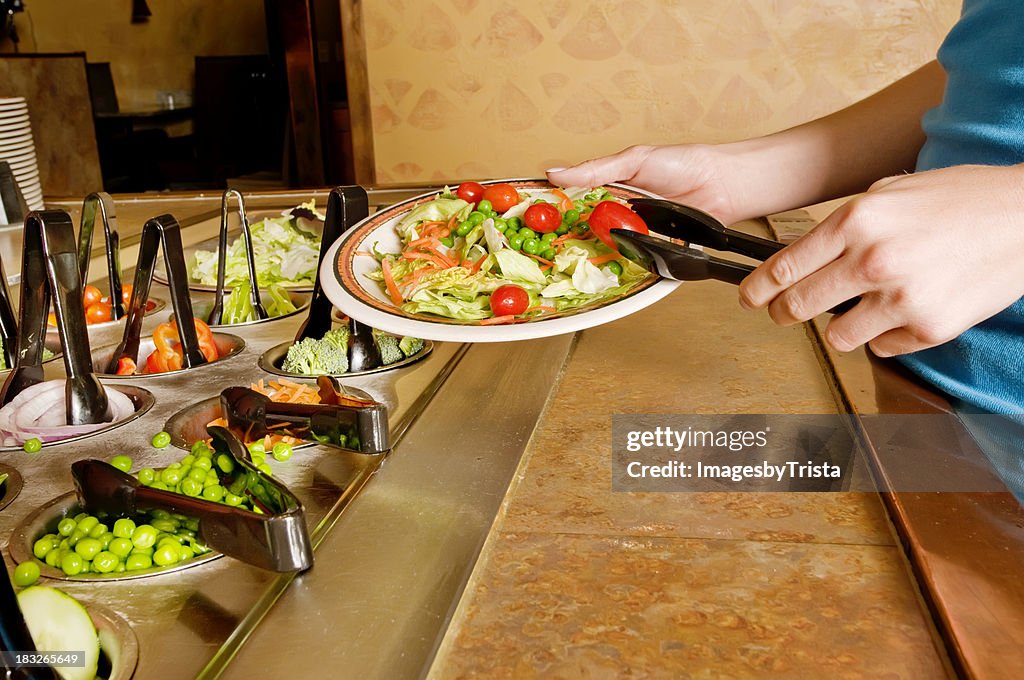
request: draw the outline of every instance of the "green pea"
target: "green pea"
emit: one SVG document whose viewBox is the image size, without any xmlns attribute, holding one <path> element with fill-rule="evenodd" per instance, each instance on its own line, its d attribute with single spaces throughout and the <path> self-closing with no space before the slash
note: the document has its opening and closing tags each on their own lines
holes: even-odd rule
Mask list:
<svg viewBox="0 0 1024 680">
<path fill-rule="evenodd" d="M 235 507 L 240 506 L 244 500 L 243 496 L 239 496 L 229 492 L 225 494 L 224 501 L 227 505 Z"/>
<path fill-rule="evenodd" d="M 205 441 L 197 441 L 192 444 L 190 449 L 190 453 L 195 456 L 199 457 L 210 450 L 209 446 L 207 445 Z"/>
<path fill-rule="evenodd" d="M 60 567 L 65 574 L 71 576 L 77 575 L 83 571 L 85 566 L 85 562 L 81 556 L 75 552 L 68 552 L 62 556 Z"/>
<path fill-rule="evenodd" d="M 113 539 L 107 547 L 107 551 L 120 558 L 125 558 L 130 554 L 134 546 L 132 541 L 125 537 L 118 537 Z"/>
<path fill-rule="evenodd" d="M 33 553 L 36 558 L 40 559 L 44 559 L 47 554 L 56 547 L 52 540 L 44 538 L 40 538 L 33 543 Z"/>
<path fill-rule="evenodd" d="M 275 444 L 272 450 L 272 454 L 274 459 L 280 462 L 287 461 L 293 454 L 293 449 L 288 443 L 280 442 Z"/>
<path fill-rule="evenodd" d="M 123 538 L 129 538 L 136 528 L 136 524 L 132 519 L 126 518 L 122 518 L 115 521 L 113 527 L 113 533 L 116 537 Z"/>
<path fill-rule="evenodd" d="M 537 254 L 540 249 L 540 241 L 535 238 L 530 238 L 525 240 L 522 245 L 522 250 L 527 253 L 532 254 Z"/>
<path fill-rule="evenodd" d="M 160 449 L 165 448 L 171 443 L 171 435 L 165 431 L 161 431 L 154 435 L 151 441 L 152 447 Z"/>
<path fill-rule="evenodd" d="M 235 467 L 234 460 L 228 454 L 220 454 L 217 456 L 216 463 L 217 467 L 222 471 L 226 473 L 232 473 Z"/>
<path fill-rule="evenodd" d="M 125 472 L 130 472 L 133 465 L 132 459 L 126 455 L 117 455 L 110 459 L 110 464 L 116 468 Z"/>
<path fill-rule="evenodd" d="M 188 473 L 187 478 L 201 483 L 206 477 L 207 471 L 199 467 L 195 467 L 190 469 Z"/>
<path fill-rule="evenodd" d="M 495 228 L 504 233 L 507 229 L 508 225 L 507 221 L 503 218 L 497 217 L 493 220 Z"/>
<path fill-rule="evenodd" d="M 521 218 L 517 216 L 515 216 L 507 219 L 507 229 L 512 230 L 518 231 L 523 225 Z"/>
<path fill-rule="evenodd" d="M 189 518 L 184 522 L 184 526 L 190 531 L 195 532 L 199 530 L 199 520 L 195 518 Z"/>
<path fill-rule="evenodd" d="M 248 445 L 248 448 L 251 454 L 265 454 L 265 448 L 264 443 L 262 439 L 261 439 Z"/>
<path fill-rule="evenodd" d="M 150 568 L 153 564 L 151 557 L 147 555 L 139 554 L 133 554 L 128 556 L 124 562 L 126 571 L 136 571 Z"/>
<path fill-rule="evenodd" d="M 203 498 L 211 501 L 218 502 L 224 497 L 224 488 L 218 484 L 213 484 L 215 485 L 208 486 L 203 489 Z"/>
<path fill-rule="evenodd" d="M 543 234 L 540 238 L 541 242 L 545 244 L 548 248 L 552 242 L 557 238 L 557 234 L 554 232 L 550 232 Z"/>
<path fill-rule="evenodd" d="M 155 519 L 151 521 L 151 527 L 158 532 L 172 533 L 178 530 L 179 524 L 177 521 L 170 519 Z M 133 535 L 133 542 L 134 540 L 134 533 Z"/>
<path fill-rule="evenodd" d="M 471 212 L 467 218 L 465 223 L 469 223 L 473 226 L 480 224 L 486 219 L 486 215 L 478 209 L 478 210 Z"/>
<path fill-rule="evenodd" d="M 108 531 L 95 538 L 99 540 L 104 550 L 106 550 L 111 542 L 115 537 L 112 532 Z"/>
<path fill-rule="evenodd" d="M 121 560 L 114 554 L 108 551 L 102 551 L 95 556 L 92 561 L 92 568 L 98 573 L 109 573 L 114 571 Z"/>
<path fill-rule="evenodd" d="M 131 550 L 130 555 L 143 555 L 151 557 L 154 551 L 154 547 L 150 546 L 145 548 L 135 547 Z"/>
<path fill-rule="evenodd" d="M 257 469 L 269 476 L 272 476 L 272 468 L 268 464 L 264 463 L 257 466 Z"/>
<path fill-rule="evenodd" d="M 616 261 L 611 261 L 607 263 L 605 268 L 609 271 L 617 276 L 621 275 L 623 270 L 620 263 Z"/>
<path fill-rule="evenodd" d="M 68 537 L 73 533 L 78 523 L 73 518 L 64 518 L 57 524 L 57 531 L 61 536 Z"/>
<path fill-rule="evenodd" d="M 150 485 L 151 488 L 165 491 L 170 490 L 169 486 L 161 481 L 156 481 Z"/>
<path fill-rule="evenodd" d="M 165 545 L 155 550 L 152 558 L 153 562 L 160 566 L 167 566 L 172 565 L 178 562 L 180 557 L 180 553 L 179 546 L 175 546 Z"/>
<path fill-rule="evenodd" d="M 155 544 L 157 535 L 157 529 L 150 525 L 144 524 L 138 526 L 133 533 L 131 539 L 134 547 L 143 549 L 151 547 Z"/>
<path fill-rule="evenodd" d="M 211 471 L 207 471 L 206 475 L 203 481 L 203 486 L 208 486 L 212 484 L 218 484 L 220 481 L 218 473 L 213 470 L 209 470 Z"/>
<path fill-rule="evenodd" d="M 566 224 L 571 225 L 575 223 L 579 220 L 580 214 L 579 210 L 575 208 L 567 210 L 563 216 L 563 220 Z"/>
<path fill-rule="evenodd" d="M 108 532 L 108 528 L 106 524 L 102 523 L 97 523 L 92 527 L 88 533 L 89 537 L 94 538 L 99 538 L 103 535 Z"/>
<path fill-rule="evenodd" d="M 174 486 L 180 483 L 182 476 L 179 469 L 172 468 L 168 467 L 160 473 L 160 481 L 170 487 Z"/>
<path fill-rule="evenodd" d="M 182 481 L 181 486 L 181 492 L 185 495 L 192 497 L 197 497 L 202 493 L 203 484 L 190 477 Z"/>
<path fill-rule="evenodd" d="M 561 236 L 569 233 L 570 229 L 570 225 L 564 223 L 558 227 L 555 232 L 557 236 Z"/>
<path fill-rule="evenodd" d="M 156 471 L 149 467 L 138 470 L 137 476 L 141 484 L 148 486 L 152 484 L 156 477 Z"/>
<path fill-rule="evenodd" d="M 168 545 L 172 545 L 176 548 L 182 544 L 182 540 L 180 537 L 173 535 L 165 535 L 161 537 L 156 545 L 157 549 Z"/>
<path fill-rule="evenodd" d="M 98 539 L 86 537 L 80 540 L 74 547 L 75 552 L 85 560 L 92 560 L 97 554 L 103 550 L 102 545 Z"/>
<path fill-rule="evenodd" d="M 179 561 L 185 561 L 191 559 L 196 555 L 192 547 L 187 545 L 182 545 L 178 547 L 179 553 Z"/>
<path fill-rule="evenodd" d="M 474 225 L 468 221 L 466 221 L 459 224 L 456 229 L 455 234 L 459 236 L 465 236 L 473 229 Z"/>
<path fill-rule="evenodd" d="M 33 454 L 37 453 L 41 450 L 42 446 L 42 441 L 39 439 L 34 437 L 25 441 L 23 445 L 23 449 L 26 453 Z"/>
<path fill-rule="evenodd" d="M 91 516 L 87 516 L 77 523 L 76 529 L 85 533 L 88 534 L 99 522 L 98 518 Z"/>
<path fill-rule="evenodd" d="M 68 542 L 67 545 L 70 548 L 74 548 L 79 541 L 87 537 L 87 534 L 77 529 L 67 539 Z"/>
<path fill-rule="evenodd" d="M 439 239 L 441 243 L 447 247 L 451 248 L 454 244 L 454 238 L 451 236 L 446 236 Z"/>
<path fill-rule="evenodd" d="M 21 587 L 26 587 L 31 585 L 37 581 L 40 575 L 40 568 L 37 562 L 30 560 L 18 564 L 14 571 L 13 578 L 14 585 Z"/>
<path fill-rule="evenodd" d="M 56 548 L 47 553 L 44 560 L 47 565 L 58 569 L 63 557 L 63 549 L 59 548 Z"/>
<path fill-rule="evenodd" d="M 524 238 L 517 233 L 516 235 L 509 238 L 509 246 L 514 250 L 521 250 L 524 242 Z"/>
<path fill-rule="evenodd" d="M 481 213 L 485 213 L 493 211 L 492 203 L 489 200 L 483 199 L 477 203 L 476 207 L 476 211 L 479 211 Z"/>
<path fill-rule="evenodd" d="M 557 251 L 553 248 L 548 248 L 541 253 L 541 257 L 550 261 L 554 261 L 557 255 Z"/>
<path fill-rule="evenodd" d="M 537 237 L 536 233 L 532 229 L 524 226 L 518 230 L 517 234 L 523 237 L 524 240 Z"/>
</svg>

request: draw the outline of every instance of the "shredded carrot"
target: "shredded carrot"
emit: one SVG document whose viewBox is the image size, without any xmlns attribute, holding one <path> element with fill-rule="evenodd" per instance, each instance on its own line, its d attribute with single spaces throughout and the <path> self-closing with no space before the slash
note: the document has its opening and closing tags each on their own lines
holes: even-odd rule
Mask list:
<svg viewBox="0 0 1024 680">
<path fill-rule="evenodd" d="M 400 306 L 403 301 L 401 294 L 395 282 L 391 272 L 391 266 L 389 257 L 382 260 L 382 272 L 386 287 L 392 301 L 396 306 Z"/>
<path fill-rule="evenodd" d="M 409 243 L 407 247 L 417 248 L 429 245 L 436 247 L 439 245 L 439 240 L 433 236 L 424 236 Z"/>
<path fill-rule="evenodd" d="M 552 312 L 557 311 L 556 307 L 544 305 L 538 305 L 531 307 L 527 308 L 524 313 L 528 313 L 534 311 L 547 311 Z"/>
<path fill-rule="evenodd" d="M 579 218 L 577 222 L 587 222 L 589 219 L 590 215 L 592 211 L 590 212 L 582 213 Z"/>
<path fill-rule="evenodd" d="M 448 232 L 449 233 L 455 229 L 458 219 L 458 214 L 454 214 L 456 215 L 452 215 L 448 222 L 446 227 Z"/>
<path fill-rule="evenodd" d="M 472 274 L 476 274 L 480 269 L 484 261 L 488 257 L 485 255 L 480 257 L 476 262 L 471 265 L 470 272 Z"/>
<path fill-rule="evenodd" d="M 598 265 L 606 263 L 620 258 L 621 256 L 619 253 L 615 252 L 603 255 L 590 258 L 588 260 L 591 264 Z"/>
<path fill-rule="evenodd" d="M 415 260 L 417 259 L 426 260 L 433 263 L 443 269 L 448 269 L 454 265 L 446 258 L 439 257 L 437 254 L 424 252 L 403 252 L 402 255 L 405 259 Z"/>
<path fill-rule="evenodd" d="M 574 203 L 562 189 L 555 188 L 550 192 L 561 199 L 558 207 L 559 211 L 563 214 L 574 207 Z"/>
<path fill-rule="evenodd" d="M 522 253 L 548 266 L 553 266 L 553 262 L 538 255 L 533 254 L 524 252 Z"/>
<path fill-rule="evenodd" d="M 412 271 L 402 280 L 401 286 L 407 286 L 414 283 L 419 280 L 418 279 L 427 274 L 436 271 L 432 262 L 427 263 L 432 266 L 423 267 Z"/>
<path fill-rule="evenodd" d="M 515 321 L 515 315 L 504 315 L 480 320 L 479 325 L 493 325 L 511 323 Z"/>
</svg>

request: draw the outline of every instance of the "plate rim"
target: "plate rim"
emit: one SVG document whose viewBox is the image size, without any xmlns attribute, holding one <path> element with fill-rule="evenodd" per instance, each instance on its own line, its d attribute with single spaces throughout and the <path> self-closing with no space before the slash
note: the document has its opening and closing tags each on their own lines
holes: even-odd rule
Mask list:
<svg viewBox="0 0 1024 680">
<path fill-rule="evenodd" d="M 437 196 L 438 190 L 433 190 L 398 203 L 370 216 L 349 228 L 332 244 L 321 264 L 320 279 L 324 291 L 335 306 L 348 315 L 383 331 L 438 341 L 469 342 L 501 342 L 534 339 L 570 333 L 604 324 L 624 317 L 646 308 L 671 293 L 682 282 L 652 277 L 650 283 L 614 301 L 592 309 L 531 322 L 527 321 L 512 324 L 486 325 L 414 318 L 368 305 L 347 290 L 341 281 L 340 252 L 343 246 L 371 222 L 386 214 L 385 223 L 426 199 Z M 484 185 L 507 183 L 553 186 L 544 178 L 515 178 L 480 182 Z M 610 183 L 603 186 L 616 188 L 628 193 L 645 196 L 656 196 L 650 192 L 620 183 Z M 365 234 L 364 239 L 375 233 L 376 227 Z"/>
</svg>

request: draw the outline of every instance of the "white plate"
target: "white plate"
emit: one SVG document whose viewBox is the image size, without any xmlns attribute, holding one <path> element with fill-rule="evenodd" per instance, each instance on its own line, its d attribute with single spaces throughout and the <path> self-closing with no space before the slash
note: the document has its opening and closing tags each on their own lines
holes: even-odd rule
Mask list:
<svg viewBox="0 0 1024 680">
<path fill-rule="evenodd" d="M 6 160 L 12 167 L 16 164 L 30 161 L 35 162 L 36 156 L 34 148 L 30 147 L 31 148 L 8 152 L 0 152 L 0 160 Z"/>
<path fill-rule="evenodd" d="M 19 113 L 9 116 L 0 116 L 0 131 L 6 131 L 20 129 L 26 129 L 30 127 L 29 115 L 26 113 Z"/>
<path fill-rule="evenodd" d="M 18 152 L 22 152 L 27 149 L 34 148 L 33 140 L 30 134 L 22 137 L 8 140 L 0 140 L 0 154 L 10 154 Z"/>
<path fill-rule="evenodd" d="M 409 314 L 394 305 L 379 283 L 368 278 L 368 274 L 378 269 L 376 259 L 355 253 L 369 251 L 375 244 L 380 252 L 399 252 L 400 240 L 394 228 L 405 214 L 417 205 L 436 197 L 437 191 L 416 197 L 382 210 L 350 228 L 332 245 L 321 264 L 320 282 L 329 299 L 346 314 L 375 328 L 400 335 L 409 335 L 429 340 L 464 342 L 499 342 L 533 339 L 574 332 L 607 323 L 644 309 L 672 292 L 681 282 L 649 276 L 624 295 L 576 309 L 542 316 L 528 321 L 499 325 L 482 325 L 477 321 L 460 321 L 427 314 Z M 542 189 L 551 186 L 544 180 L 505 180 L 520 189 Z M 649 195 L 629 187 L 610 185 L 609 190 L 623 198 Z"/>
</svg>

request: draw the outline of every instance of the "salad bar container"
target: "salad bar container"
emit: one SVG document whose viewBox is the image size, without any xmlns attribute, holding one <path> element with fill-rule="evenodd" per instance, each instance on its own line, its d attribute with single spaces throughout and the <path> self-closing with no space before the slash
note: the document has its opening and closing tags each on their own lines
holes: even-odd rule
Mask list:
<svg viewBox="0 0 1024 680">
<path fill-rule="evenodd" d="M 273 473 L 301 502 L 313 553 L 313 567 L 303 572 L 275 573 L 213 551 L 176 565 L 132 572 L 70 576 L 44 564 L 39 584 L 57 587 L 81 601 L 98 626 L 103 650 L 123 677 L 150 678 L 233 677 L 237 662 L 258 667 L 260 656 L 294 657 L 296 666 L 316 672 L 316 651 L 330 646 L 333 658 L 346 658 L 345 677 L 395 677 L 421 675 L 432 657 L 551 390 L 572 348 L 572 335 L 508 344 L 426 343 L 419 355 L 385 368 L 341 377 L 341 384 L 386 406 L 390 451 L 368 454 L 320 444 L 298 445 L 289 460 L 274 462 Z M 217 398 L 225 388 L 281 379 L 280 362 L 306 315 L 309 291 L 290 291 L 298 313 L 214 329 L 223 358 L 197 367 L 152 375 L 102 376 L 125 326 L 123 320 L 88 328 L 93 361 L 101 382 L 130 396 L 137 410 L 133 417 L 95 433 L 43 446 L 36 454 L 11 447 L 0 452 L 0 472 L 9 474 L 0 490 L 0 536 L 9 564 L 31 559 L 33 541 L 79 509 L 70 465 L 75 461 L 130 456 L 134 470 L 166 467 L 182 458 L 192 440 L 216 414 Z M 215 233 L 220 214 L 208 204 L 205 211 L 188 210 L 179 219 L 186 242 L 195 243 Z M 146 342 L 170 314 L 170 305 L 144 317 L 140 358 L 153 350 Z M 296 194 L 254 201 L 273 215 L 310 197 Z M 258 628 L 280 637 L 280 645 L 245 645 Z M 158 274 L 149 295 L 160 301 L 172 299 Z M 58 360 L 44 364 L 47 379 L 64 377 L 64 364 Z M 303 600 L 302 611 L 274 606 L 285 595 Z M 156 449 L 151 440 L 162 430 L 171 433 L 171 445 Z M 196 308 L 213 297 L 209 291 L 192 291 Z M 372 206 L 401 198 L 370 192 Z M 152 212 L 176 212 L 172 200 Z"/>
</svg>

